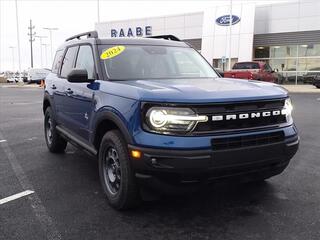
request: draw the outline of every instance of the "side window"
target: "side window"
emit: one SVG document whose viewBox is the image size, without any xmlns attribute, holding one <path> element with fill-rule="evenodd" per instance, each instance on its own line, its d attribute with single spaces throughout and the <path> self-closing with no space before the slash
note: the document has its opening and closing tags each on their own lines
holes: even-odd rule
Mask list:
<svg viewBox="0 0 320 240">
<path fill-rule="evenodd" d="M 52 73 L 58 73 L 59 69 L 62 59 L 63 54 L 63 50 L 60 50 L 56 52 L 52 68 Z"/>
<path fill-rule="evenodd" d="M 82 45 L 84 46 L 80 46 L 80 48 L 77 59 L 76 64 L 76 68 L 86 69 L 88 73 L 88 79 L 95 79 L 96 77 L 94 64 L 94 60 L 92 50 L 90 46 L 88 45 Z"/>
<path fill-rule="evenodd" d="M 63 60 L 61 71 L 61 77 L 66 78 L 67 76 L 70 72 L 73 67 L 74 60 L 77 52 L 78 46 L 76 46 L 68 48 L 67 52 Z"/>
</svg>

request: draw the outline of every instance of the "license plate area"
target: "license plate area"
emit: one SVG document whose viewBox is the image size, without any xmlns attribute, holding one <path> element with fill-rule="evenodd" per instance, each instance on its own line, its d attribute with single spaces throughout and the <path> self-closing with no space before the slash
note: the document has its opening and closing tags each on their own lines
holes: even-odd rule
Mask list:
<svg viewBox="0 0 320 240">
<path fill-rule="evenodd" d="M 276 143 L 283 142 L 284 140 L 284 132 L 282 131 L 278 131 L 274 132 L 260 134 L 256 134 L 240 136 L 226 137 L 215 138 L 211 140 L 212 149 L 215 150 L 224 150 L 240 148 L 251 147 L 259 146 L 263 145 Z"/>
</svg>

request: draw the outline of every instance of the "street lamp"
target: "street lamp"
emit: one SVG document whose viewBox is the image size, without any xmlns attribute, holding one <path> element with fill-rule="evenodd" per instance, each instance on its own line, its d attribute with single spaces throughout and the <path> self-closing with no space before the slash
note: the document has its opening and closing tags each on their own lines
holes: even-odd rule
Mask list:
<svg viewBox="0 0 320 240">
<path fill-rule="evenodd" d="M 50 37 L 50 48 L 51 46 L 50 53 L 50 60 L 53 61 L 53 54 L 52 39 L 52 31 L 57 30 L 58 30 L 58 28 L 48 27 L 44 27 L 46 28 L 42 28 L 49 31 Z"/>
<path fill-rule="evenodd" d="M 15 47 L 13 46 L 8 47 L 11 49 L 12 53 L 12 69 L 13 73 L 15 70 L 15 66 L 14 55 L 14 51 Z"/>
<path fill-rule="evenodd" d="M 19 26 L 19 22 L 18 5 L 17 0 L 15 0 L 16 19 L 16 23 L 17 39 L 18 56 L 19 78 L 19 82 L 22 82 L 21 77 L 21 63 L 20 46 L 20 39 Z"/>
<path fill-rule="evenodd" d="M 42 53 L 42 40 L 43 38 L 47 38 L 47 36 L 36 36 L 34 37 L 39 38 L 40 42 L 40 48 L 41 62 L 41 68 L 43 68 L 43 64 Z"/>
</svg>

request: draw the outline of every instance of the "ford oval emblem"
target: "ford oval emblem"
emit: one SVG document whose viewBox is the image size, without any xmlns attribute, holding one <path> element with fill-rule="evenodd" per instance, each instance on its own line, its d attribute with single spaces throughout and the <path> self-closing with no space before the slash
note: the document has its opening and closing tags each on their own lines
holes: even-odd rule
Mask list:
<svg viewBox="0 0 320 240">
<path fill-rule="evenodd" d="M 226 15 L 222 16 L 216 19 L 216 23 L 221 26 L 228 26 L 230 25 L 230 15 Z M 240 21 L 240 17 L 236 16 L 237 15 L 232 15 L 232 22 L 231 24 L 234 25 L 236 24 Z"/>
</svg>

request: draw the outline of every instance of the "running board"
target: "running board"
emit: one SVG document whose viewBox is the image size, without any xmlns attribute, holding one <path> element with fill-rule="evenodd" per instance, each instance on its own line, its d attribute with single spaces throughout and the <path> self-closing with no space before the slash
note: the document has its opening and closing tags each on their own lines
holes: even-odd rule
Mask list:
<svg viewBox="0 0 320 240">
<path fill-rule="evenodd" d="M 68 131 L 66 130 L 62 127 L 58 125 L 56 127 L 57 131 L 63 135 L 66 139 L 70 141 L 71 144 L 73 144 L 77 145 L 86 150 L 90 153 L 94 155 L 97 155 L 98 152 L 97 151 L 95 148 L 89 145 L 81 140 L 80 140 L 73 135 Z"/>
</svg>

